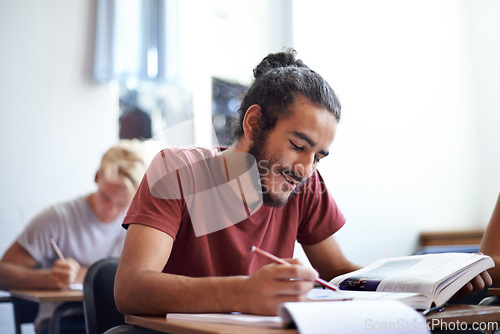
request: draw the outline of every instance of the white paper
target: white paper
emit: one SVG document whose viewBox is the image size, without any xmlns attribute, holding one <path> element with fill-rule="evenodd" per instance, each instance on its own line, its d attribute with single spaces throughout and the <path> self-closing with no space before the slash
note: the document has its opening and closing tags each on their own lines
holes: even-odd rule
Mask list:
<svg viewBox="0 0 500 334">
<path fill-rule="evenodd" d="M 413 334 L 430 333 L 425 320 L 423 316 L 413 309 L 399 302 L 390 300 L 378 301 L 380 300 L 353 300 L 351 301 L 325 301 L 285 303 L 280 306 L 279 314 L 284 320 L 293 318 L 300 334 L 341 333 L 409 333 Z"/>
</svg>

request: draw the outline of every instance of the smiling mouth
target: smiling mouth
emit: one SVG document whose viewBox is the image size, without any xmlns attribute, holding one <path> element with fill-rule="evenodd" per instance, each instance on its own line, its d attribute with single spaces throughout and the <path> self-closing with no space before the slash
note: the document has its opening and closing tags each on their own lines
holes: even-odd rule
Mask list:
<svg viewBox="0 0 500 334">
<path fill-rule="evenodd" d="M 299 182 L 290 176 L 282 172 L 281 175 L 283 175 L 283 176 L 293 187 L 297 186 L 297 185 Z"/>
</svg>

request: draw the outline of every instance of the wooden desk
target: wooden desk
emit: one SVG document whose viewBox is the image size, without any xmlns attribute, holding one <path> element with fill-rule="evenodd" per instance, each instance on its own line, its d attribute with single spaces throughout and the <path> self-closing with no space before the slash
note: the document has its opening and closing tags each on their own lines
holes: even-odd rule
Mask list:
<svg viewBox="0 0 500 334">
<path fill-rule="evenodd" d="M 427 316 L 426 319 L 429 329 L 434 330 L 440 329 L 439 326 L 447 324 L 452 325 L 466 324 L 471 325 L 479 323 L 500 323 L 500 307 L 496 306 L 461 305 L 457 304 L 446 304 L 445 311 L 438 313 L 434 313 Z"/>
<path fill-rule="evenodd" d="M 137 326 L 155 330 L 160 332 L 176 334 L 186 334 L 190 333 L 207 334 L 225 333 L 260 334 L 268 333 L 271 334 L 296 334 L 298 333 L 296 329 L 278 329 L 262 327 L 244 326 L 225 324 L 212 323 L 192 322 L 177 320 L 167 320 L 165 316 L 141 316 L 125 315 L 125 322 Z"/>
<path fill-rule="evenodd" d="M 137 326 L 155 330 L 160 332 L 177 334 L 196 333 L 208 334 L 223 333 L 259 333 L 266 333 L 275 334 L 279 333 L 294 334 L 298 333 L 296 329 L 278 329 L 246 326 L 242 326 L 223 324 L 196 322 L 192 322 L 176 320 L 167 320 L 166 317 L 158 316 L 141 316 L 125 315 L 125 322 Z M 426 319 L 429 329 L 434 330 L 445 329 L 445 325 L 452 326 L 461 326 L 464 324 L 471 325 L 479 323 L 500 323 L 500 307 L 494 306 L 462 305 L 451 304 L 446 306 L 445 311 L 427 316 Z"/>
<path fill-rule="evenodd" d="M 80 289 L 76 290 L 10 290 L 9 293 L 13 299 L 21 299 L 36 303 L 55 302 L 61 303 L 53 312 L 49 324 L 49 333 L 55 334 L 60 332 L 60 324 L 63 314 L 68 310 L 83 310 L 83 290 Z"/>
<path fill-rule="evenodd" d="M 79 302 L 83 301 L 83 290 L 11 290 L 9 292 L 12 297 L 14 297 L 30 301 L 39 303 L 48 302 Z"/>
<path fill-rule="evenodd" d="M 419 238 L 419 247 L 435 246 L 446 245 L 479 245 L 483 236 L 484 230 L 467 230 L 463 231 L 443 231 L 421 232 Z"/>
<path fill-rule="evenodd" d="M 500 288 L 489 288 L 488 291 L 488 295 L 493 296 L 500 296 Z"/>
</svg>

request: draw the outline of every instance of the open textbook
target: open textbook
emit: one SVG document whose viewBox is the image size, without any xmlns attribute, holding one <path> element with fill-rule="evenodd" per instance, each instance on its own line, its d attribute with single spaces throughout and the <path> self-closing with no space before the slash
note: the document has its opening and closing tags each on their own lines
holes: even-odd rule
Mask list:
<svg viewBox="0 0 500 334">
<path fill-rule="evenodd" d="M 234 313 L 206 313 L 200 314 L 178 313 L 170 313 L 166 315 L 167 320 L 176 321 L 197 321 L 230 325 L 276 328 L 285 328 L 295 326 L 299 333 L 361 333 L 365 332 L 386 333 L 430 333 L 425 320 L 422 315 L 410 307 L 393 300 L 348 300 L 344 301 L 291 302 L 280 305 L 277 316 L 268 316 Z M 221 329 L 221 332 L 234 332 L 236 327 Z"/>
<path fill-rule="evenodd" d="M 396 299 L 416 309 L 424 309 L 445 303 L 461 288 L 473 278 L 482 272 L 495 266 L 493 260 L 488 256 L 479 254 L 463 253 L 441 253 L 437 254 L 416 255 L 381 259 L 359 270 L 339 276 L 331 280 L 331 284 L 348 291 L 342 292 L 346 298 L 361 299 Z M 334 299 L 338 298 L 338 293 L 325 291 L 320 296 L 312 297 L 312 299 L 328 299 L 328 293 Z"/>
</svg>

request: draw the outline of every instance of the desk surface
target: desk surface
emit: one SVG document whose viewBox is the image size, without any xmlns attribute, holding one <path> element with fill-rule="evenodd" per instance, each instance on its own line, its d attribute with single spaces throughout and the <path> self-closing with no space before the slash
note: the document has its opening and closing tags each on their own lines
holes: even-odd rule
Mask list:
<svg viewBox="0 0 500 334">
<path fill-rule="evenodd" d="M 211 334 L 220 333 L 224 333 L 261 334 L 265 333 L 276 334 L 297 334 L 297 329 L 279 329 L 262 327 L 246 326 L 242 326 L 226 324 L 195 322 L 176 320 L 167 320 L 165 316 L 141 316 L 125 315 L 125 322 L 134 325 L 147 328 L 166 333 L 180 334 L 195 333 Z"/>
<path fill-rule="evenodd" d="M 444 311 L 439 313 L 435 313 L 427 316 L 426 319 L 430 329 L 438 329 L 438 327 L 434 328 L 434 325 L 450 324 L 455 323 L 465 323 L 471 325 L 475 323 L 487 323 L 492 322 L 500 323 L 500 307 L 496 306 L 461 305 L 457 304 L 447 304 Z"/>
<path fill-rule="evenodd" d="M 10 296 L 22 299 L 40 303 L 45 302 L 78 302 L 83 300 L 83 290 L 12 290 L 8 292 L 12 295 Z"/>
<path fill-rule="evenodd" d="M 167 333 L 181 334 L 186 333 L 202 333 L 206 334 L 223 333 L 286 333 L 288 334 L 297 333 L 296 329 L 277 329 L 223 324 L 196 322 L 192 322 L 176 320 L 167 320 L 166 317 L 156 316 L 141 316 L 125 315 L 125 322 L 135 325 Z M 438 329 L 442 324 L 463 323 L 470 324 L 481 322 L 485 323 L 490 322 L 495 322 L 500 323 L 500 307 L 494 306 L 462 305 L 448 304 L 443 312 L 432 314 L 426 317 L 427 322 L 430 329 Z"/>
</svg>

